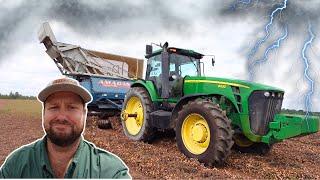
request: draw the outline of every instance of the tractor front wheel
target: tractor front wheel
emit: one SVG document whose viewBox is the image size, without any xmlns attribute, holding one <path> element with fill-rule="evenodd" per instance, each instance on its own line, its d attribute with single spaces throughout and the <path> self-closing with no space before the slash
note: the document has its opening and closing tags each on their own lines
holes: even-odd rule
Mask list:
<svg viewBox="0 0 320 180">
<path fill-rule="evenodd" d="M 234 140 L 234 144 L 233 148 L 238 151 L 244 153 L 252 153 L 261 155 L 265 155 L 269 153 L 271 151 L 272 147 L 272 145 L 261 143 L 253 142 L 246 138 L 245 135 L 244 135 L 240 133 L 236 133 L 238 134 L 234 134 L 233 138 Z"/>
<path fill-rule="evenodd" d="M 182 109 L 178 114 L 177 124 L 176 129 L 176 133 L 178 148 L 188 157 L 197 159 L 203 163 L 207 166 L 216 166 L 223 165 L 229 154 L 230 154 L 233 143 L 232 137 L 233 131 L 231 128 L 231 122 L 219 107 L 211 102 L 206 100 L 197 100 L 191 101 L 188 104 L 184 105 Z"/>
<path fill-rule="evenodd" d="M 152 109 L 152 103 L 148 93 L 144 88 L 140 87 L 133 87 L 127 93 L 125 98 L 121 115 L 123 129 L 126 136 L 133 140 L 139 141 L 143 141 L 147 142 L 151 140 L 155 132 L 155 130 L 149 125 L 150 119 L 149 115 Z"/>
</svg>

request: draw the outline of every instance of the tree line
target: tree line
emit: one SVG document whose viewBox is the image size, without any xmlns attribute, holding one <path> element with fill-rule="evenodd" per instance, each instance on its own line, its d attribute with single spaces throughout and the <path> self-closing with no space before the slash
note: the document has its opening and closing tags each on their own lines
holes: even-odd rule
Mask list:
<svg viewBox="0 0 320 180">
<path fill-rule="evenodd" d="M 307 113 L 305 111 L 301 110 L 287 109 L 283 108 L 281 111 L 281 113 L 289 114 L 293 114 L 304 115 Z M 309 115 L 320 116 L 320 112 L 309 112 Z"/>
<path fill-rule="evenodd" d="M 10 92 L 9 95 L 3 94 L 0 93 L 0 99 L 27 99 L 34 100 L 37 98 L 34 96 L 26 96 L 22 95 L 18 92 Z M 287 109 L 283 108 L 281 111 L 281 113 L 290 114 L 294 114 L 305 115 L 306 113 L 305 111 L 301 110 Z M 310 115 L 313 115 L 320 116 L 320 112 L 310 112 Z"/>
<path fill-rule="evenodd" d="M 37 98 L 34 96 L 26 96 L 22 95 L 18 92 L 11 92 L 7 95 L 8 94 L 1 94 L 0 92 L 0 99 L 27 99 L 34 100 Z"/>
</svg>

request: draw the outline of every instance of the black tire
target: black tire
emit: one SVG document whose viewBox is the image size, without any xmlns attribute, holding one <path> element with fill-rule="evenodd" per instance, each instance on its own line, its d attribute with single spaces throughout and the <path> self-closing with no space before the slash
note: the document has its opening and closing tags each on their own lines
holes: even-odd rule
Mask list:
<svg viewBox="0 0 320 180">
<path fill-rule="evenodd" d="M 109 119 L 99 119 L 98 118 L 97 123 L 98 128 L 103 129 L 111 129 L 112 127 L 111 123 L 110 123 Z"/>
<path fill-rule="evenodd" d="M 230 121 L 225 114 L 219 107 L 219 106 L 214 104 L 210 101 L 204 100 L 189 101 L 186 105 L 185 104 L 178 114 L 176 130 L 176 135 L 178 147 L 180 151 L 184 153 L 188 157 L 197 159 L 201 162 L 210 167 L 215 166 L 220 166 L 224 164 L 227 158 L 231 152 L 231 148 L 233 144 L 232 136 L 233 132 Z M 203 153 L 199 154 L 195 154 L 189 151 L 184 142 L 182 136 L 182 128 L 183 124 L 187 117 L 193 114 L 197 114 L 202 116 L 206 121 L 210 131 L 210 138 L 209 143 L 207 149 Z"/>
<path fill-rule="evenodd" d="M 153 108 L 152 102 L 150 97 L 148 93 L 144 88 L 140 87 L 132 87 L 127 93 L 124 102 L 122 110 L 122 113 L 123 113 L 127 106 L 128 101 L 133 97 L 137 97 L 140 101 L 142 105 L 143 111 L 143 122 L 142 126 L 140 130 L 137 134 L 131 134 L 128 130 L 126 126 L 124 115 L 122 114 L 121 113 L 122 125 L 123 129 L 126 136 L 133 140 L 138 141 L 150 142 L 153 138 L 155 134 L 156 130 L 150 126 L 149 122 L 150 122 L 150 114 Z"/>
<path fill-rule="evenodd" d="M 273 146 L 265 143 L 259 143 L 251 142 L 253 143 L 248 143 L 250 140 L 246 138 L 243 134 L 235 134 L 234 138 L 234 142 L 233 149 L 235 149 L 237 151 L 244 153 L 249 153 L 261 155 L 266 155 L 271 151 L 272 147 Z M 239 142 L 245 142 L 247 143 L 243 143 L 239 144 Z M 244 146 L 243 144 L 248 144 Z M 237 139 L 237 140 L 235 139 L 236 137 Z"/>
<path fill-rule="evenodd" d="M 115 116 L 118 112 L 115 110 L 113 111 L 104 112 L 100 113 L 98 117 L 101 119 L 108 119 L 110 117 Z"/>
</svg>

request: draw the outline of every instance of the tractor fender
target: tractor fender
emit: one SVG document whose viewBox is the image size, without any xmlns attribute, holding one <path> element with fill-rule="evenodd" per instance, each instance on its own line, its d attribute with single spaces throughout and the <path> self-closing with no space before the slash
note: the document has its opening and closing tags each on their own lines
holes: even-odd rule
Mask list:
<svg viewBox="0 0 320 180">
<path fill-rule="evenodd" d="M 135 82 L 131 84 L 131 88 L 136 87 L 142 87 L 146 89 L 152 101 L 153 102 L 157 100 L 155 99 L 158 99 L 157 91 L 156 91 L 155 87 L 151 81 L 139 80 L 135 81 Z"/>
<path fill-rule="evenodd" d="M 178 115 L 178 113 L 182 108 L 185 104 L 186 104 L 191 100 L 198 99 L 196 98 L 203 97 L 210 97 L 219 96 L 223 96 L 223 94 L 212 94 L 196 93 L 198 94 L 187 95 L 181 98 L 177 103 L 172 111 L 171 119 L 170 122 L 170 126 L 171 128 L 175 128 L 176 127 L 176 123 Z M 237 110 L 239 113 L 238 107 L 237 107 L 235 102 L 231 99 L 230 99 L 225 96 L 234 106 Z"/>
</svg>

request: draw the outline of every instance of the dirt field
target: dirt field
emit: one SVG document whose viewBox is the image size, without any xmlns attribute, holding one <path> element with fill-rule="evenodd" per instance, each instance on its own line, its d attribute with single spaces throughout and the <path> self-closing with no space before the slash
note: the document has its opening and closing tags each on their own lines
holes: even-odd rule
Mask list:
<svg viewBox="0 0 320 180">
<path fill-rule="evenodd" d="M 5 106 L 6 102 L 6 100 L 2 99 L 0 99 L 0 109 L 1 109 Z"/>
<path fill-rule="evenodd" d="M 249 154 L 243 154 L 233 151 L 224 168 L 207 168 L 197 161 L 193 159 L 189 159 L 179 152 L 173 135 L 169 133 L 163 134 L 159 134 L 158 139 L 151 144 L 131 141 L 126 138 L 123 133 L 118 119 L 114 118 L 112 122 L 114 129 L 106 130 L 101 130 L 96 127 L 97 116 L 88 118 L 85 133 L 85 138 L 93 142 L 98 146 L 119 155 L 129 167 L 133 177 L 138 179 L 153 178 L 169 179 L 176 178 L 180 179 L 189 178 L 217 178 L 222 179 L 226 178 L 245 179 L 278 179 L 289 178 L 316 179 L 320 179 L 320 133 L 298 138 L 292 139 L 276 144 L 268 155 L 264 156 Z M 0 149 L 0 165 L 4 162 L 6 156 L 13 150 L 24 144 L 29 143 L 41 137 L 43 133 L 41 122 L 40 104 L 35 101 L 13 101 L 1 100 L 2 108 L 0 105 L 0 120 L 1 124 L 0 129 L 0 140 L 2 145 Z M 26 110 L 22 107 L 33 107 Z"/>
</svg>

